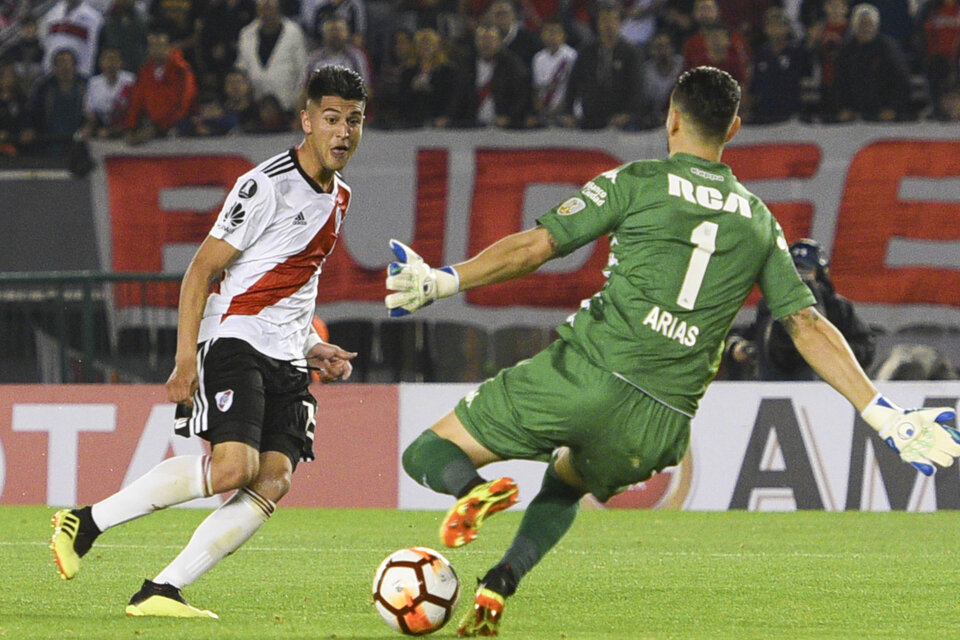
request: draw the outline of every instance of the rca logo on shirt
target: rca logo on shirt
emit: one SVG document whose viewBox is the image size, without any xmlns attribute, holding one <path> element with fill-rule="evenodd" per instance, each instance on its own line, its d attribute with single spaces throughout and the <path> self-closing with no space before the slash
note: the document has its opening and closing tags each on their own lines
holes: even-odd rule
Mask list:
<svg viewBox="0 0 960 640">
<path fill-rule="evenodd" d="M 752 218 L 752 213 L 748 200 L 739 194 L 731 192 L 726 196 L 717 188 L 705 185 L 696 185 L 689 180 L 668 172 L 668 195 L 682 198 L 689 202 L 711 210 L 733 212 L 737 212 L 745 218 Z"/>
</svg>

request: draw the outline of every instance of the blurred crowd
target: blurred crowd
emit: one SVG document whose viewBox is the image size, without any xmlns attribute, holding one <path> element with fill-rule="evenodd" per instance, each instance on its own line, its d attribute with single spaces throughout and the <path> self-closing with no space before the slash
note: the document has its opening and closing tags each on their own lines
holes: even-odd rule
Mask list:
<svg viewBox="0 0 960 640">
<path fill-rule="evenodd" d="M 661 125 L 673 82 L 684 69 L 708 64 L 729 71 L 744 86 L 743 119 L 760 125 L 798 119 L 809 122 L 960 120 L 957 55 L 960 48 L 960 2 L 956 0 L 874 0 L 857 4 L 835 0 L 453 0 L 0 0 L 0 155 L 66 153 L 77 140 L 120 137 L 135 145 L 163 136 L 211 136 L 297 129 L 304 82 L 315 67 L 339 63 L 360 72 L 372 89 L 367 124 L 382 129 L 498 127 L 516 129 L 550 127 L 636 131 Z"/>
</svg>

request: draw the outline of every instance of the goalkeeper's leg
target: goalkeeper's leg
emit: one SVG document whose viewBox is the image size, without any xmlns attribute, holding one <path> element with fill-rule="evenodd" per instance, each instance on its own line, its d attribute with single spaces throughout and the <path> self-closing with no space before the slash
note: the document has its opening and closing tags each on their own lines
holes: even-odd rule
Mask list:
<svg viewBox="0 0 960 640">
<path fill-rule="evenodd" d="M 457 547 L 472 541 L 487 516 L 512 506 L 517 500 L 517 487 L 510 478 L 502 478 L 486 481 L 477 472 L 477 467 L 499 459 L 469 434 L 455 414 L 451 412 L 407 447 L 403 455 L 403 465 L 406 472 L 419 483 L 438 492 L 456 496 L 458 500 L 445 517 L 440 532 L 441 541 L 447 546 Z"/>
<path fill-rule="evenodd" d="M 519 582 L 568 531 L 578 513 L 580 499 L 585 492 L 565 481 L 554 467 L 557 462 L 565 478 L 572 469 L 568 464 L 569 456 L 562 452 L 558 459 L 547 468 L 540 491 L 527 508 L 511 545 L 500 561 L 481 578 L 476 592 L 474 606 L 461 620 L 458 632 L 460 636 L 488 636 L 497 635 L 506 599 L 516 591 Z M 574 473 L 568 480 L 580 484 Z"/>
</svg>

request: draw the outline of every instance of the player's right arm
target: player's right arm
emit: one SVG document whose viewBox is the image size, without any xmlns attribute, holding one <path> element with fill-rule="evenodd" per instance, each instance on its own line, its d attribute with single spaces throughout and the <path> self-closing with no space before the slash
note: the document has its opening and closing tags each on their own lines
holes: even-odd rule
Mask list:
<svg viewBox="0 0 960 640">
<path fill-rule="evenodd" d="M 174 368 L 166 384 L 168 400 L 172 402 L 190 404 L 193 393 L 197 387 L 197 342 L 200 324 L 210 292 L 210 284 L 239 256 L 240 251 L 224 240 L 208 235 L 196 253 L 186 271 L 181 286 L 178 313 L 178 323 L 177 346 Z"/>
<path fill-rule="evenodd" d="M 904 410 L 880 394 L 859 365 L 849 345 L 839 330 L 811 305 L 781 318 L 799 352 L 818 375 L 850 401 L 869 425 L 877 431 L 881 439 L 898 453 L 903 460 L 928 476 L 934 473 L 937 465 L 948 468 L 960 454 L 960 432 L 944 424 L 955 418 L 955 410 L 948 407 L 913 410 Z"/>
</svg>

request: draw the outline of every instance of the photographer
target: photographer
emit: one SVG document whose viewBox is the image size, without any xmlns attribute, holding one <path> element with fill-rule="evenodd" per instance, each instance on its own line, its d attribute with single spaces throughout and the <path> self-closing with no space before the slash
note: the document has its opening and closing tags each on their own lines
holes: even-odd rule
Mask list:
<svg viewBox="0 0 960 640">
<path fill-rule="evenodd" d="M 723 368 L 728 379 L 743 380 L 753 379 L 766 380 L 817 380 L 816 375 L 796 350 L 787 332 L 781 323 L 773 320 L 764 299 L 757 305 L 757 314 L 753 323 L 741 333 L 731 332 L 725 347 Z M 857 317 L 852 302 L 836 292 L 829 276 L 829 262 L 819 243 L 810 239 L 802 239 L 791 246 L 790 251 L 799 274 L 817 298 L 817 309 L 838 328 L 849 343 L 858 362 L 866 370 L 872 362 L 875 352 L 875 341 L 871 328 Z"/>
</svg>

